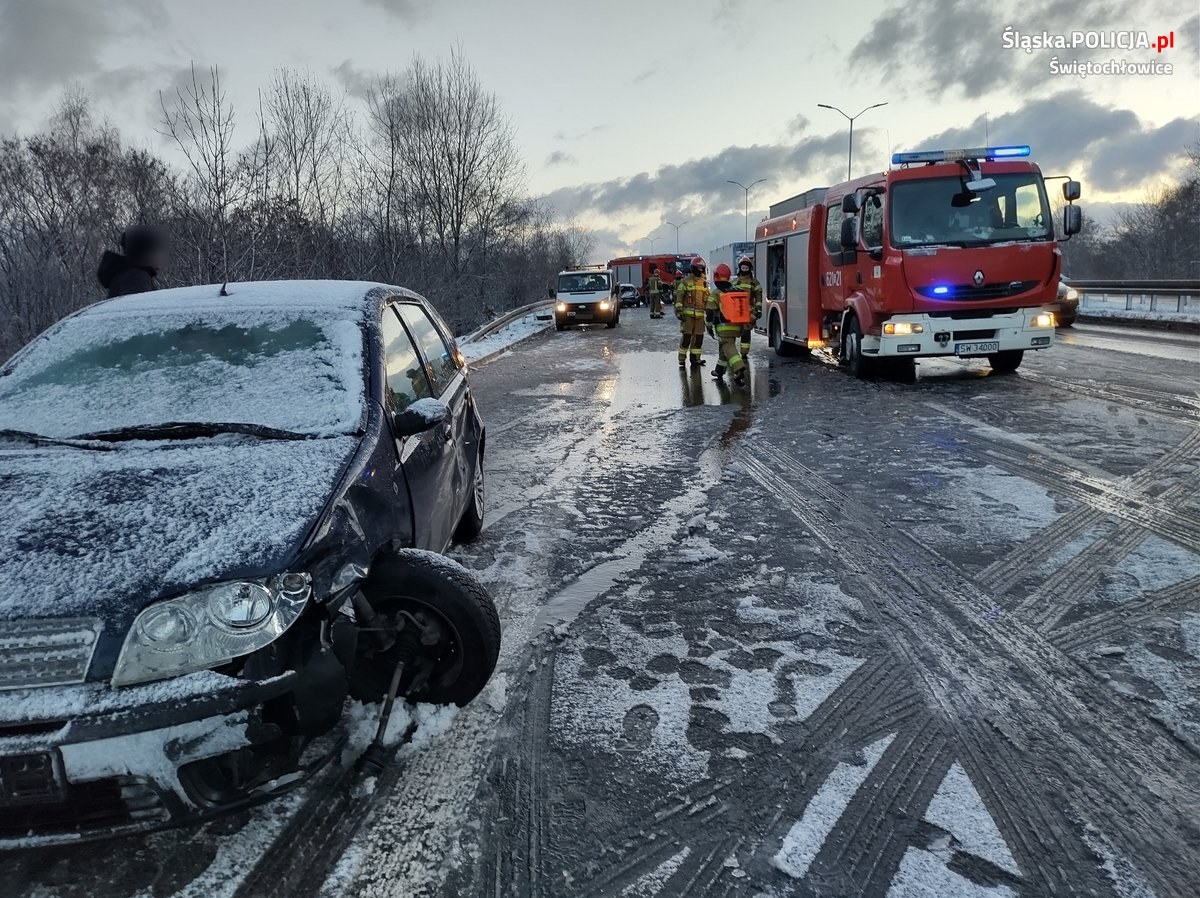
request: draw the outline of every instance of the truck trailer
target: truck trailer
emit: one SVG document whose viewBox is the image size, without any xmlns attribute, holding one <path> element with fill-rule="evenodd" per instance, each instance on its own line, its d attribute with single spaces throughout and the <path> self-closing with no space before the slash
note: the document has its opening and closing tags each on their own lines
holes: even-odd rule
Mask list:
<svg viewBox="0 0 1200 898">
<path fill-rule="evenodd" d="M 729 266 L 731 271 L 736 272 L 737 268 L 737 261 L 744 256 L 754 259 L 755 255 L 755 244 L 752 240 L 747 242 L 738 242 L 727 244 L 711 251 L 710 256 L 707 260 L 709 273 L 713 272 L 719 264 L 723 263 Z"/>
<path fill-rule="evenodd" d="M 779 355 L 800 355 L 825 347 L 856 376 L 866 376 L 883 363 L 912 366 L 914 359 L 939 356 L 986 357 L 996 372 L 1011 372 L 1019 366 L 1025 351 L 1048 348 L 1053 341 L 1054 318 L 1042 307 L 1055 300 L 1062 264 L 1044 178 L 1038 166 L 1028 160 L 1029 146 L 903 152 L 892 156 L 892 169 L 826 188 L 814 204 L 759 223 L 755 241 L 756 274 L 764 289 L 763 313 L 756 325 Z M 1079 182 L 1064 179 L 1063 239 L 1080 230 Z"/>
</svg>

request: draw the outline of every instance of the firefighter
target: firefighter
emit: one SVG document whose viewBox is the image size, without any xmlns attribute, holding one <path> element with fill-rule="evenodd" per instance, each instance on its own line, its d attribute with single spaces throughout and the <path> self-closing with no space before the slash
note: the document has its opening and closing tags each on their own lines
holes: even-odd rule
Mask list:
<svg viewBox="0 0 1200 898">
<path fill-rule="evenodd" d="M 748 292 L 738 290 L 731 282 L 731 272 L 728 265 L 721 262 L 714 271 L 714 279 L 715 289 L 709 293 L 706 305 L 706 323 L 708 330 L 718 341 L 718 361 L 711 375 L 722 383 L 726 368 L 732 371 L 735 384 L 741 386 L 745 385 L 745 362 L 739 350 L 738 341 L 743 331 L 744 324 L 729 321 L 722 311 L 721 294 L 735 292 Z"/>
<path fill-rule="evenodd" d="M 691 260 L 689 276 L 675 280 L 675 314 L 681 325 L 681 339 L 678 353 L 679 367 L 684 367 L 690 355 L 690 364 L 694 369 L 707 363 L 700 357 L 705 330 L 705 317 L 708 298 L 708 288 L 705 280 L 706 264 L 704 259 L 698 256 Z"/>
<path fill-rule="evenodd" d="M 650 319 L 659 319 L 663 318 L 662 301 L 663 284 L 658 272 L 657 263 L 650 263 L 646 289 L 650 303 Z"/>
<path fill-rule="evenodd" d="M 761 285 L 754 276 L 753 261 L 747 256 L 742 256 L 737 262 L 737 278 L 733 283 L 733 288 L 750 294 L 752 315 L 755 322 L 759 321 L 762 316 L 763 290 Z M 740 335 L 740 352 L 743 359 L 747 360 L 751 345 L 751 338 L 753 323 L 742 328 Z"/>
</svg>

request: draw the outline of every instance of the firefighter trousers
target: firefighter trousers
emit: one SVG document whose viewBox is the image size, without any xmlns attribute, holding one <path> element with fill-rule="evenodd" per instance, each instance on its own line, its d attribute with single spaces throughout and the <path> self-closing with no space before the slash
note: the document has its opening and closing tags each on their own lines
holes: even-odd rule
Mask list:
<svg viewBox="0 0 1200 898">
<path fill-rule="evenodd" d="M 654 292 L 649 294 L 650 312 L 651 317 L 661 317 L 662 313 L 662 293 Z"/>
<path fill-rule="evenodd" d="M 743 357 L 748 356 L 750 350 L 752 329 L 749 325 L 742 328 L 740 336 L 740 352 Z"/>
<path fill-rule="evenodd" d="M 718 359 L 714 374 L 722 374 L 727 368 L 737 375 L 745 369 L 745 361 L 739 350 L 739 333 L 736 331 L 725 333 L 717 330 L 718 348 Z"/>
<path fill-rule="evenodd" d="M 680 319 L 681 331 L 681 338 L 678 353 L 679 363 L 683 364 L 690 354 L 692 364 L 700 364 L 701 349 L 705 332 L 705 319 L 699 316 L 684 315 Z"/>
</svg>

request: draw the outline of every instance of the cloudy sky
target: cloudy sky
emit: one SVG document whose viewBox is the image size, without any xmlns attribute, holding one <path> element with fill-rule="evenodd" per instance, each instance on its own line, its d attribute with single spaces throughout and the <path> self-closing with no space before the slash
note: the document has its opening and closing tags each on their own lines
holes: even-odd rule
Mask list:
<svg viewBox="0 0 1200 898">
<path fill-rule="evenodd" d="M 403 69 L 415 53 L 442 57 L 459 46 L 510 116 L 527 163 L 529 189 L 597 233 L 597 255 L 648 249 L 645 234 L 659 237 L 656 249 L 674 249 L 675 231 L 662 222 L 683 222 L 681 249 L 704 251 L 742 237 L 744 193 L 725 180 L 767 179 L 750 195 L 750 222 L 760 219 L 771 202 L 846 177 L 846 120 L 817 103 L 836 105 L 851 113 L 884 100 L 855 123 L 854 174 L 885 168 L 889 150 L 982 144 L 986 130 L 992 143 L 1029 143 L 1046 174 L 1071 173 L 1083 181 L 1085 207 L 1101 216 L 1115 203 L 1131 201 L 1178 173 L 1183 148 L 1200 139 L 1200 25 L 1195 4 L 1173 0 L 1041 0 L 988 4 L 932 0 L 820 3 L 801 0 L 288 0 L 0 0 L 0 135 L 41 127 L 64 88 L 81 83 L 130 142 L 166 150 L 156 128 L 159 90 L 171 90 L 191 66 L 218 65 L 247 143 L 254 133 L 258 90 L 279 66 L 311 70 L 339 87 L 353 105 L 373 76 Z M 1003 47 L 1005 27 L 1027 35 L 1094 31 L 1174 32 L 1175 48 L 1166 50 L 1023 50 Z M 1054 56 L 1063 64 L 1076 60 L 1172 63 L 1172 75 L 1055 75 L 1049 70 Z"/>
</svg>

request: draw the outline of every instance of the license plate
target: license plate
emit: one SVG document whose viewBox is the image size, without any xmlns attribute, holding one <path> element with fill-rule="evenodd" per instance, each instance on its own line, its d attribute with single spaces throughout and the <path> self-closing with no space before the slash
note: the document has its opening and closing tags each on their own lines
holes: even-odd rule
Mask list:
<svg viewBox="0 0 1200 898">
<path fill-rule="evenodd" d="M 956 355 L 974 355 L 994 353 L 999 352 L 999 344 L 996 340 L 989 342 L 981 342 L 955 343 L 955 351 Z"/>
<path fill-rule="evenodd" d="M 0 808 L 59 803 L 65 798 L 65 780 L 56 755 L 48 752 L 10 756 L 0 756 Z"/>
</svg>

